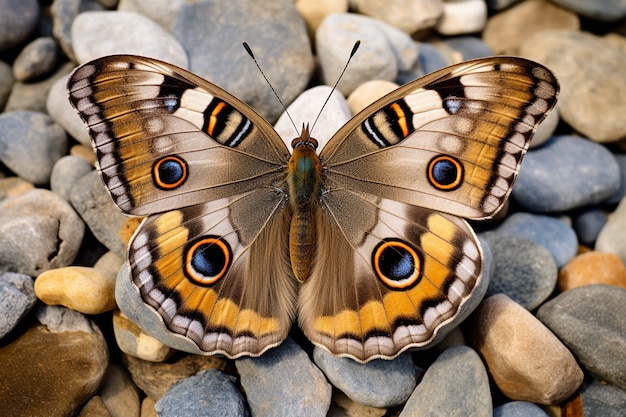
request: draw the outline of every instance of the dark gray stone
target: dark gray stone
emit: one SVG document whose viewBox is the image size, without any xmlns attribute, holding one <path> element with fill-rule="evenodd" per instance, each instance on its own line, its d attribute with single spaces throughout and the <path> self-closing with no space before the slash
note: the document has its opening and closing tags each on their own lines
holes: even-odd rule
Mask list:
<svg viewBox="0 0 626 417">
<path fill-rule="evenodd" d="M 590 384 L 584 384 L 581 390 L 581 395 L 584 417 L 623 417 L 626 409 L 626 391 L 613 385 L 604 383 L 594 379 Z"/>
<path fill-rule="evenodd" d="M 18 45 L 25 41 L 32 32 L 36 29 L 37 21 L 39 14 L 39 3 L 35 0 L 0 0 L 0 52 Z"/>
<path fill-rule="evenodd" d="M 15 79 L 19 81 L 28 81 L 42 77 L 52 72 L 57 63 L 58 57 L 58 48 L 55 40 L 51 37 L 40 37 L 25 46 L 15 60 L 13 66 L 13 71 Z"/>
<path fill-rule="evenodd" d="M 31 309 L 35 304 L 37 299 L 34 290 L 34 283 L 32 278 L 26 275 L 10 272 L 0 273 L 0 338 L 8 334 Z"/>
</svg>

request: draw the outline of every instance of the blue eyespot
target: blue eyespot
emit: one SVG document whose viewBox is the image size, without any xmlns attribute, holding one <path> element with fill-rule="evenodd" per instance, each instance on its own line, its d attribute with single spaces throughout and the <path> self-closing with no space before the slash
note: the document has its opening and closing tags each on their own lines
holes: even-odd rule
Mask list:
<svg viewBox="0 0 626 417">
<path fill-rule="evenodd" d="M 200 285 L 210 285 L 215 283 L 221 279 L 226 273 L 230 267 L 232 260 L 232 252 L 229 244 L 224 240 L 217 236 L 205 236 L 186 249 L 185 256 L 185 273 L 188 278 Z"/>
<path fill-rule="evenodd" d="M 463 176 L 463 167 L 460 161 L 452 157 L 446 155 L 442 155 L 432 159 L 428 166 L 427 178 L 431 184 L 436 188 L 443 191 L 450 191 L 456 189 L 462 184 Z"/>
<path fill-rule="evenodd" d="M 188 176 L 187 163 L 181 158 L 172 154 L 159 160 L 154 164 L 152 172 L 155 185 L 159 188 L 167 190 L 175 189 L 184 183 Z"/>
<path fill-rule="evenodd" d="M 385 239 L 380 242 L 372 253 L 372 265 L 378 277 L 384 284 L 393 289 L 404 289 L 415 285 L 419 280 L 421 276 L 421 261 L 417 252 L 411 245 L 404 241 L 396 239 Z"/>
</svg>

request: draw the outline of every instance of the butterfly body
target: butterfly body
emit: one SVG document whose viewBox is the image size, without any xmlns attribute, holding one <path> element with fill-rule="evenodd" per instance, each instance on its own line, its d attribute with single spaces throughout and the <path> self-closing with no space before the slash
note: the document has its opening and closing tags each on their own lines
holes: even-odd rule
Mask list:
<svg viewBox="0 0 626 417">
<path fill-rule="evenodd" d="M 320 150 L 306 127 L 295 141 L 286 142 L 256 112 L 224 90 L 184 70 L 150 58 L 122 55 L 101 58 L 79 67 L 68 80 L 70 100 L 88 126 L 103 181 L 116 204 L 127 214 L 147 215 L 130 242 L 128 252 L 131 282 L 140 298 L 172 334 L 193 344 L 196 353 L 257 356 L 284 341 L 295 318 L 309 340 L 333 353 L 364 362 L 376 358 L 393 358 L 410 347 L 425 347 L 438 340 L 467 313 L 464 304 L 484 291 L 483 256 L 480 244 L 465 220 L 493 217 L 508 197 L 537 124 L 555 104 L 559 86 L 550 71 L 538 64 L 518 58 L 494 57 L 458 64 L 402 86 L 352 118 Z"/>
</svg>

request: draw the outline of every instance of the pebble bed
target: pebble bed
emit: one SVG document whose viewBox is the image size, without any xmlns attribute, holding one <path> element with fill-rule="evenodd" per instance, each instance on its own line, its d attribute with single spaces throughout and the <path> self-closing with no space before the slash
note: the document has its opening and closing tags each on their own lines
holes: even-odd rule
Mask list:
<svg viewBox="0 0 626 417">
<path fill-rule="evenodd" d="M 145 0 L 0 0 L 0 416 L 148 417 L 153 416 L 496 416 L 501 417 L 624 416 L 626 403 L 626 1 L 568 0 L 535 1 L 497 0 L 325 0 L 223 1 Z M 115 208 L 96 173 L 87 130 L 67 101 L 66 79 L 76 65 L 107 54 L 126 53 L 155 57 L 189 69 L 241 97 L 289 137 L 294 133 L 279 104 L 240 44 L 246 39 L 297 124 L 313 121 L 357 38 L 362 46 L 319 121 L 316 136 L 327 137 L 360 109 L 400 84 L 442 67 L 468 59 L 497 54 L 519 55 L 542 63 L 554 71 L 562 86 L 558 106 L 540 127 L 523 164 L 509 204 L 495 219 L 475 224 L 491 276 L 485 297 L 471 301 L 475 311 L 437 346 L 362 365 L 312 347 L 295 329 L 284 343 L 261 357 L 230 360 L 178 352 L 138 328 L 151 325 L 144 313 L 130 320 L 117 306 L 129 302 L 129 289 L 115 282 L 127 282 L 124 248 L 138 220 L 126 218 Z"/>
</svg>

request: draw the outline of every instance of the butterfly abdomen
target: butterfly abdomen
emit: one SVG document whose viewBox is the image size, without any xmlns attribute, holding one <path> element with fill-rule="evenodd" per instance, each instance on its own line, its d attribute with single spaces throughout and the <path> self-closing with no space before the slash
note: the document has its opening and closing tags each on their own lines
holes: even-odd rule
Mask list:
<svg viewBox="0 0 626 417">
<path fill-rule="evenodd" d="M 292 212 L 292 218 L 290 227 L 289 244 L 291 264 L 295 276 L 298 281 L 304 282 L 309 275 L 316 249 L 316 242 L 317 238 L 315 220 L 315 213 L 318 208 L 318 198 L 321 167 L 321 162 L 316 152 L 317 142 L 309 137 L 308 130 L 304 127 L 302 135 L 291 143 L 294 148 L 288 167 L 288 177 L 290 204 Z"/>
</svg>

